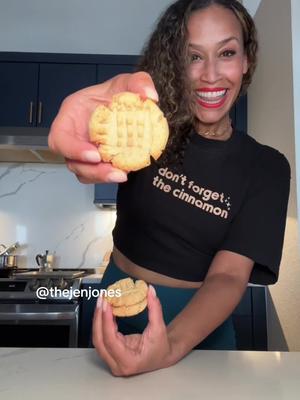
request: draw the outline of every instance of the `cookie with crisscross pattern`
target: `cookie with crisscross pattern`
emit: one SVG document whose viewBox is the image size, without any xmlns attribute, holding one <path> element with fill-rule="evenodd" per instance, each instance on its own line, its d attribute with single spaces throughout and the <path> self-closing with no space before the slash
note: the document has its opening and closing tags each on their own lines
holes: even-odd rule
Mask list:
<svg viewBox="0 0 300 400">
<path fill-rule="evenodd" d="M 117 290 L 119 290 L 120 296 L 106 296 L 107 302 L 111 304 L 113 313 L 116 316 L 130 316 L 135 315 L 139 313 L 145 309 L 147 305 L 147 297 L 148 287 L 146 283 L 142 280 L 136 280 L 135 282 L 130 278 L 126 278 L 118 281 L 111 285 L 107 289 L 107 293 L 118 293 Z"/>
<path fill-rule="evenodd" d="M 102 161 L 107 162 L 111 162 L 114 167 L 121 169 L 127 172 L 136 170 L 149 166 L 151 161 L 150 156 L 152 156 L 155 160 L 159 158 L 167 143 L 169 134 L 169 130 L 167 121 L 159 107 L 150 99 L 142 100 L 138 94 L 128 92 L 124 92 L 113 96 L 112 102 L 108 105 L 99 105 L 92 114 L 89 124 L 89 133 L 91 141 L 97 144 Z"/>
</svg>

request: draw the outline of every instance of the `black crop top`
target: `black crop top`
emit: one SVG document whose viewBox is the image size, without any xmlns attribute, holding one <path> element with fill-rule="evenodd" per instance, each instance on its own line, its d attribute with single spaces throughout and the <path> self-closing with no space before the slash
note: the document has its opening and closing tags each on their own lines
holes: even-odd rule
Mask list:
<svg viewBox="0 0 300 400">
<path fill-rule="evenodd" d="M 128 181 L 119 185 L 117 200 L 117 218 L 113 233 L 114 245 L 133 262 L 145 268 L 174 278 L 192 281 L 203 281 L 214 256 L 218 250 L 228 250 L 251 258 L 255 263 L 249 282 L 257 284 L 273 284 L 278 280 L 279 268 L 282 252 L 290 184 L 290 166 L 284 155 L 271 147 L 261 144 L 248 135 L 240 132 L 234 132 L 226 142 L 208 139 L 194 133 L 185 154 L 182 170 L 177 172 L 171 167 L 159 168 L 154 161 L 147 168 L 128 174 Z"/>
</svg>

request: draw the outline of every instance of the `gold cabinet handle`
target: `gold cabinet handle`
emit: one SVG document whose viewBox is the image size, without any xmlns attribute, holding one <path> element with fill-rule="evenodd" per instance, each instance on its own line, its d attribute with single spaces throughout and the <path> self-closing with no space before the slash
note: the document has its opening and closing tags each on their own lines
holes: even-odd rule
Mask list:
<svg viewBox="0 0 300 400">
<path fill-rule="evenodd" d="M 33 103 L 31 100 L 30 104 L 29 117 L 29 124 L 32 124 L 33 120 Z"/>
<path fill-rule="evenodd" d="M 38 124 L 41 124 L 42 118 L 42 103 L 43 102 L 39 101 L 39 105 L 38 116 Z"/>
</svg>

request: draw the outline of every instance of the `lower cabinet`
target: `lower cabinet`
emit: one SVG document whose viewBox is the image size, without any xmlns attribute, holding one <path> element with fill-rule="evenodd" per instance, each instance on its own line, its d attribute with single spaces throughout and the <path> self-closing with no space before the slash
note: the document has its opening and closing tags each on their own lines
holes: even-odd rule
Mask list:
<svg viewBox="0 0 300 400">
<path fill-rule="evenodd" d="M 100 184 L 96 184 L 94 187 L 94 204 L 98 205 L 103 207 L 116 206 L 116 200 L 117 196 L 118 184 L 116 183 L 102 183 Z"/>
<path fill-rule="evenodd" d="M 267 351 L 267 332 L 266 309 L 266 287 L 248 287 L 241 301 L 234 311 L 233 314 L 233 320 L 236 333 L 237 345 L 238 350 L 244 350 Z M 94 311 L 97 299 L 93 296 L 89 301 L 85 296 L 81 302 L 80 310 L 78 347 L 86 348 L 92 346 L 92 324 Z M 99 289 L 99 283 L 84 283 L 81 288 L 92 291 L 94 289 Z"/>
<path fill-rule="evenodd" d="M 233 318 L 233 321 L 236 333 L 237 345 L 238 350 L 244 350 L 267 351 L 267 328 L 266 305 L 266 287 L 254 286 L 256 287 L 248 287 L 241 301 L 232 314 Z"/>
<path fill-rule="evenodd" d="M 83 348 L 92 347 L 92 326 L 94 311 L 96 306 L 97 298 L 92 295 L 89 300 L 87 296 L 83 296 L 81 299 L 79 315 L 78 343 L 78 348 Z M 99 283 L 84 283 L 81 285 L 81 289 L 85 289 L 92 292 L 95 288 L 99 290 Z"/>
</svg>

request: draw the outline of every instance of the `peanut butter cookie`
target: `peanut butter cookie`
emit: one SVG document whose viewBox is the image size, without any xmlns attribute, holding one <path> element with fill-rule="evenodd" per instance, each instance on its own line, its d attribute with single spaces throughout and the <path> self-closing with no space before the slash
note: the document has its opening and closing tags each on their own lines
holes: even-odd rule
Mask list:
<svg viewBox="0 0 300 400">
<path fill-rule="evenodd" d="M 146 283 L 142 280 L 138 280 L 135 282 L 130 278 L 126 278 L 120 280 L 109 286 L 108 285 L 107 291 L 113 291 L 116 293 L 117 288 L 121 294 L 120 296 L 106 296 L 107 302 L 111 304 L 113 313 L 116 316 L 126 317 L 135 315 L 141 312 L 146 308 L 147 304 L 147 294 L 148 288 Z"/>
<path fill-rule="evenodd" d="M 111 162 L 114 167 L 121 169 L 127 172 L 137 170 L 149 166 L 151 161 L 150 156 L 152 156 L 155 160 L 159 158 L 167 143 L 169 134 L 169 130 L 167 121 L 159 107 L 150 99 L 142 100 L 138 94 L 127 92 L 123 92 L 114 96 L 110 105 L 99 105 L 92 114 L 89 124 L 89 130 L 90 140 L 97 144 L 102 161 L 107 162 Z"/>
</svg>

